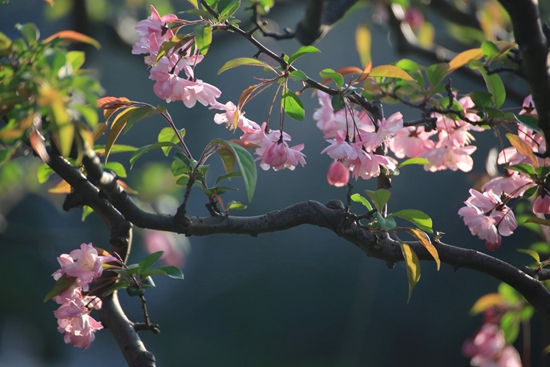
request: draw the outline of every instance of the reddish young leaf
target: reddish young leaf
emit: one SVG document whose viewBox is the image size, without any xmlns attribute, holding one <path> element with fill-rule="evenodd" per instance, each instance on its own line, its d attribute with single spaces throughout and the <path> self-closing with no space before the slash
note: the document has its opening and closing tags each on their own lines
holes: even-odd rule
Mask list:
<svg viewBox="0 0 550 367">
<path fill-rule="evenodd" d="M 80 42 L 89 44 L 93 46 L 97 49 L 102 48 L 98 41 L 88 36 L 78 32 L 71 30 L 65 30 L 56 33 L 45 39 L 45 43 L 50 42 L 56 38 L 62 39 L 63 41 L 70 42 Z"/>
</svg>

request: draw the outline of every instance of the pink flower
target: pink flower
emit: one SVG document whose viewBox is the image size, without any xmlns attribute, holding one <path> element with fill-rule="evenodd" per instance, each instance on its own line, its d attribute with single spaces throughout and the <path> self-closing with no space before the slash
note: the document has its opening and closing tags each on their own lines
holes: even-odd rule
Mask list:
<svg viewBox="0 0 550 367">
<path fill-rule="evenodd" d="M 498 196 L 490 192 L 481 193 L 474 189 L 469 190 L 471 197 L 465 202 L 466 206 L 459 209 L 458 214 L 463 218 L 464 222 L 469 228 L 472 235 L 476 235 L 481 239 L 486 240 L 486 247 L 491 250 L 494 250 L 500 246 L 501 242 L 501 236 L 507 236 L 511 235 L 518 225 L 512 210 L 501 202 Z"/>
<path fill-rule="evenodd" d="M 329 184 L 338 187 L 342 187 L 347 185 L 349 181 L 350 175 L 349 169 L 344 166 L 340 161 L 334 161 L 329 167 L 327 175 L 327 180 Z"/>
<path fill-rule="evenodd" d="M 467 145 L 473 140 L 475 140 L 469 131 L 484 131 L 484 129 L 478 126 L 473 125 L 463 120 L 455 120 L 448 116 L 435 113 L 432 115 L 437 118 L 437 123 L 436 121 L 438 132 L 440 130 L 439 141 L 447 139 L 452 142 L 451 144 L 455 146 L 460 147 Z M 464 110 L 464 117 L 473 122 L 480 120 L 480 117 L 473 113 L 468 113 L 467 109 L 474 107 L 474 104 L 470 97 L 465 97 L 457 101 Z"/>
<path fill-rule="evenodd" d="M 513 346 L 505 345 L 504 333 L 499 329 L 498 325 L 491 323 L 485 323 L 474 338 L 468 340 L 464 343 L 462 352 L 466 356 L 471 358 L 471 365 L 479 367 L 520 367 L 522 366 L 519 354 Z"/>
<path fill-rule="evenodd" d="M 399 130 L 403 128 L 403 118 L 402 113 L 398 112 L 393 114 L 387 119 L 384 118 L 382 121 L 378 120 L 378 130 L 375 132 L 365 132 L 360 134 L 363 144 L 365 148 L 368 152 L 372 152 L 379 146 L 383 143 L 387 141 L 396 134 Z"/>
<path fill-rule="evenodd" d="M 260 126 L 255 122 L 244 117 L 245 112 L 237 110 L 237 106 L 235 106 L 233 102 L 229 101 L 225 105 L 218 102 L 211 105 L 209 109 L 215 109 L 227 111 L 224 113 L 215 114 L 214 119 L 215 123 L 220 124 L 224 124 L 231 130 L 238 128 L 245 132 L 253 130 L 259 130 Z"/>
<path fill-rule="evenodd" d="M 368 153 L 364 151 L 361 151 L 357 158 L 350 162 L 350 169 L 352 172 L 353 176 L 356 180 L 360 177 L 366 180 L 380 175 L 380 166 L 384 167 L 388 169 L 394 169 L 397 163 L 394 159 L 389 157 L 375 154 Z"/>
<path fill-rule="evenodd" d="M 425 158 L 433 165 L 431 166 L 424 166 L 425 170 L 433 172 L 448 169 L 455 171 L 460 170 L 464 172 L 468 172 L 472 170 L 473 166 L 473 160 L 471 155 L 477 148 L 474 146 L 458 147 L 450 145 L 445 145 L 439 146 L 439 144 L 433 149 L 421 155 Z"/>
<path fill-rule="evenodd" d="M 534 185 L 533 181 L 524 175 L 517 172 L 507 170 L 503 176 L 493 178 L 482 186 L 482 191 L 488 191 L 493 193 L 498 196 L 505 195 L 512 198 L 521 196 L 526 190 Z"/>
<path fill-rule="evenodd" d="M 421 11 L 414 7 L 411 7 L 407 9 L 405 13 L 404 22 L 408 23 L 411 27 L 412 28 L 416 30 L 421 29 L 424 23 L 424 17 Z"/>
<path fill-rule="evenodd" d="M 158 47 L 165 41 L 171 39 L 174 35 L 171 29 L 167 26 L 168 24 L 179 20 L 177 16 L 173 14 L 165 15 L 161 17 L 155 8 L 151 4 L 151 16 L 146 19 L 139 22 L 136 27 L 136 31 L 142 38 L 136 42 L 132 50 L 132 54 L 140 54 L 147 53 L 156 54 L 158 51 Z M 151 48 L 152 39 L 157 47 Z"/>
<path fill-rule="evenodd" d="M 300 151 L 304 149 L 304 144 L 300 144 L 290 148 L 284 140 L 281 140 L 274 142 L 266 138 L 262 143 L 267 144 L 267 146 L 261 146 L 262 154 L 256 159 L 261 159 L 260 167 L 265 170 L 272 168 L 276 171 L 287 168 L 293 171 L 299 162 L 303 166 L 306 164 L 305 159 L 305 155 Z"/>
<path fill-rule="evenodd" d="M 354 110 L 348 102 L 346 107 L 338 111 L 334 111 L 331 100 L 331 96 L 319 90 L 317 94 L 321 107 L 315 110 L 312 118 L 317 122 L 317 126 L 324 134 L 324 138 L 330 138 L 335 136 L 338 131 L 342 130 L 351 132 L 355 131 L 355 127 L 359 130 L 370 131 L 374 131 L 374 127 L 370 118 L 367 113 Z"/>
<path fill-rule="evenodd" d="M 423 126 L 411 127 L 413 126 L 400 129 L 395 135 L 394 139 L 389 140 L 388 145 L 389 149 L 399 158 L 409 157 L 410 158 L 417 157 L 428 152 L 435 147 L 435 142 L 429 139 L 430 137 L 436 134 L 436 131 L 426 132 Z"/>
<path fill-rule="evenodd" d="M 181 268 L 185 265 L 186 260 L 184 251 L 178 245 L 172 233 L 152 230 L 145 229 L 143 232 L 143 240 L 147 250 L 150 254 L 159 251 L 163 251 L 164 253 L 160 259 L 164 264 L 174 266 Z"/>
<path fill-rule="evenodd" d="M 153 88 L 156 95 L 168 102 L 178 101 L 180 100 L 189 108 L 193 107 L 198 102 L 205 106 L 211 105 L 217 103 L 216 99 L 221 95 L 221 91 L 214 86 L 204 82 L 200 79 L 192 80 L 183 79 L 174 74 L 166 73 L 163 79 L 159 76 Z"/>
<path fill-rule="evenodd" d="M 116 261 L 115 257 L 98 256 L 97 250 L 90 244 L 82 244 L 80 249 L 71 251 L 70 255 L 75 261 L 71 263 L 66 263 L 62 269 L 67 276 L 72 277 L 76 277 L 78 283 L 84 291 L 88 291 L 88 284 L 99 277 L 102 273 L 103 269 L 102 265 L 107 262 Z"/>
<path fill-rule="evenodd" d="M 532 95 L 528 95 L 524 100 L 522 105 L 522 109 L 519 114 L 525 114 L 532 115 L 538 118 L 538 114 L 533 101 Z"/>
<path fill-rule="evenodd" d="M 346 137 L 346 132 L 343 130 L 339 130 L 336 134 L 334 139 L 327 140 L 331 145 L 323 150 L 321 154 L 327 153 L 330 157 L 336 160 L 352 160 L 357 158 L 359 154 L 362 154 L 362 149 L 360 144 L 351 144 Z"/>
<path fill-rule="evenodd" d="M 533 213 L 538 214 L 550 214 L 550 195 L 546 189 L 542 188 L 539 189 L 539 194 L 535 200 L 533 204 Z"/>
</svg>

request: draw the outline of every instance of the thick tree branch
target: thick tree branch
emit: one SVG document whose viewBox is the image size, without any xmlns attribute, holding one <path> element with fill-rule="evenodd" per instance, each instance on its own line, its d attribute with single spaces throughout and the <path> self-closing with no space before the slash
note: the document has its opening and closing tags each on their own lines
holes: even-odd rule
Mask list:
<svg viewBox="0 0 550 367">
<path fill-rule="evenodd" d="M 521 58 L 521 72 L 525 77 L 530 87 L 533 98 L 538 114 L 539 126 L 544 133 L 547 147 L 550 147 L 550 104 L 548 101 L 550 94 L 550 77 L 548 61 L 549 45 L 549 41 L 545 36 L 541 26 L 538 8 L 538 4 L 536 0 L 499 0 L 510 16 L 512 22 L 515 39 L 518 44 Z"/>
</svg>

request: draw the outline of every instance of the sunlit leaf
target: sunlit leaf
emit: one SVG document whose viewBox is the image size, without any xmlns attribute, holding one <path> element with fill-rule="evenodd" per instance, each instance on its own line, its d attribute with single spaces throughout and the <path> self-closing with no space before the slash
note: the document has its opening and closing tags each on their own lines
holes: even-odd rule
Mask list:
<svg viewBox="0 0 550 367">
<path fill-rule="evenodd" d="M 467 64 L 472 60 L 479 60 L 483 56 L 483 52 L 482 48 L 475 48 L 468 50 L 464 51 L 455 56 L 449 63 L 449 67 L 446 72 L 447 75 L 459 68 Z"/>
<path fill-rule="evenodd" d="M 421 157 L 413 157 L 415 158 L 410 158 L 400 163 L 397 167 L 398 169 L 408 165 L 422 165 L 429 166 L 433 165 L 426 159 Z"/>
<path fill-rule="evenodd" d="M 389 190 L 383 189 L 379 189 L 375 191 L 373 191 L 365 190 L 367 196 L 371 199 L 375 206 L 378 211 L 382 211 L 382 209 L 386 204 L 391 196 L 391 192 Z"/>
<path fill-rule="evenodd" d="M 228 203 L 227 209 L 230 210 L 244 210 L 248 207 L 247 206 L 239 202 L 233 202 L 235 201 Z"/>
<path fill-rule="evenodd" d="M 352 195 L 351 195 L 350 199 L 355 202 L 361 203 L 363 205 L 370 211 L 374 210 L 373 209 L 371 205 L 366 198 L 362 197 L 360 194 L 356 193 Z"/>
<path fill-rule="evenodd" d="M 524 222 L 529 223 L 534 223 L 547 226 L 550 226 L 550 220 L 548 220 L 540 218 L 534 217 L 530 217 L 532 218 L 529 218 Z"/>
<path fill-rule="evenodd" d="M 162 251 L 157 251 L 147 256 L 139 262 L 139 266 L 138 273 L 139 275 L 143 275 L 143 273 L 153 265 L 156 261 L 160 259 L 164 252 Z"/>
<path fill-rule="evenodd" d="M 305 115 L 305 111 L 302 103 L 299 97 L 295 93 L 288 89 L 286 89 L 282 94 L 281 99 L 281 103 L 286 114 L 295 120 L 299 121 L 303 121 Z"/>
<path fill-rule="evenodd" d="M 93 46 L 97 49 L 100 49 L 101 47 L 100 43 L 94 39 L 88 36 L 78 32 L 71 30 L 65 30 L 56 33 L 52 35 L 44 40 L 45 43 L 49 43 L 56 38 L 58 38 L 66 42 L 78 42 L 85 43 L 89 44 Z"/>
<path fill-rule="evenodd" d="M 439 271 L 441 263 L 439 257 L 437 250 L 433 245 L 427 234 L 423 231 L 417 228 L 408 228 L 407 231 L 417 239 L 420 240 L 419 241 L 433 257 L 436 263 L 437 270 Z"/>
<path fill-rule="evenodd" d="M 519 334 L 520 322 L 518 314 L 514 311 L 507 311 L 502 317 L 500 321 L 500 329 L 504 332 L 506 345 L 509 345 L 515 342 Z"/>
<path fill-rule="evenodd" d="M 500 294 L 496 293 L 491 293 L 483 296 L 478 299 L 475 303 L 470 311 L 471 315 L 476 315 L 481 313 L 490 308 L 497 306 L 502 306 L 506 305 L 505 301 Z"/>
<path fill-rule="evenodd" d="M 36 43 L 40 36 L 40 33 L 38 29 L 35 24 L 31 23 L 22 24 L 16 23 L 15 27 L 20 33 L 29 46 L 30 46 Z"/>
<path fill-rule="evenodd" d="M 530 256 L 538 263 L 542 262 L 541 261 L 540 256 L 536 251 L 529 249 L 517 249 L 518 252 L 523 253 L 524 253 Z"/>
<path fill-rule="evenodd" d="M 434 64 L 427 68 L 425 72 L 432 86 L 435 86 L 439 84 L 443 79 L 447 73 L 449 69 L 449 64 L 447 63 L 437 63 L 439 64 Z"/>
<path fill-rule="evenodd" d="M 67 194 L 71 193 L 72 189 L 69 183 L 64 180 L 61 180 L 57 185 L 49 189 L 48 190 L 49 193 L 58 194 Z"/>
<path fill-rule="evenodd" d="M 113 171 L 118 177 L 125 178 L 128 176 L 124 167 L 121 163 L 117 162 L 109 162 L 104 164 L 104 168 Z"/>
<path fill-rule="evenodd" d="M 218 75 L 230 69 L 240 66 L 246 66 L 244 65 L 253 66 L 260 66 L 262 67 L 271 69 L 271 67 L 266 63 L 260 60 L 254 58 L 242 57 L 240 58 L 236 58 L 226 62 L 218 71 Z"/>
<path fill-rule="evenodd" d="M 408 73 L 401 69 L 395 66 L 391 65 L 383 65 L 372 68 L 372 69 L 369 75 L 371 77 L 385 77 L 402 79 L 407 80 L 414 80 Z"/>
<path fill-rule="evenodd" d="M 81 208 L 83 209 L 81 219 L 82 222 L 84 222 L 88 216 L 92 213 L 93 213 L 93 209 L 90 207 L 86 205 L 85 205 Z"/>
<path fill-rule="evenodd" d="M 530 159 L 533 164 L 534 167 L 538 167 L 538 161 L 536 157 L 534 155 L 532 147 L 527 143 L 521 139 L 516 135 L 507 132 L 506 136 L 514 148 L 516 148 L 518 152 L 524 155 Z"/>
<path fill-rule="evenodd" d="M 372 39 L 372 35 L 368 27 L 365 23 L 361 23 L 357 28 L 355 34 L 355 43 L 362 65 L 366 65 L 367 63 L 371 62 L 371 53 Z"/>
<path fill-rule="evenodd" d="M 328 80 L 333 80 L 339 88 L 343 88 L 342 87 L 344 83 L 344 79 L 342 75 L 332 69 L 327 68 L 327 69 L 322 70 L 319 74 L 322 78 L 324 78 Z M 326 80 L 321 83 L 326 84 Z"/>
<path fill-rule="evenodd" d="M 408 298 L 407 303 L 410 299 L 413 291 L 416 285 L 419 281 L 421 276 L 421 269 L 420 262 L 416 254 L 409 245 L 401 241 L 399 241 L 406 266 L 409 288 Z"/>
<path fill-rule="evenodd" d="M 290 56 L 289 57 L 288 64 L 292 64 L 294 61 L 303 56 L 307 54 L 316 53 L 320 53 L 321 51 L 315 47 L 313 46 L 308 45 L 306 46 L 302 46 L 295 52 Z"/>
<path fill-rule="evenodd" d="M 128 120 L 136 110 L 137 110 L 141 107 L 131 106 L 120 112 L 118 114 L 114 119 L 111 126 L 106 142 L 105 147 L 105 162 L 107 162 L 110 152 L 111 148 L 122 131 L 126 125 Z"/>
<path fill-rule="evenodd" d="M 504 85 L 500 77 L 497 73 L 490 74 L 489 75 L 482 62 L 476 60 L 472 60 L 468 63 L 471 69 L 479 70 L 483 77 L 484 78 L 487 89 L 491 94 L 494 105 L 498 108 L 503 104 L 506 98 L 506 93 Z"/>
<path fill-rule="evenodd" d="M 208 24 L 199 24 L 194 28 L 195 38 L 195 42 L 196 46 L 200 51 L 201 55 L 206 55 L 212 41 L 212 27 Z"/>
<path fill-rule="evenodd" d="M 414 224 L 419 228 L 424 231 L 431 233 L 433 232 L 432 225 L 432 219 L 428 215 L 423 212 L 419 210 L 411 209 L 406 209 L 391 214 L 390 216 L 399 217 L 408 221 Z"/>
<path fill-rule="evenodd" d="M 173 147 L 177 145 L 178 144 L 168 141 L 163 141 L 144 146 L 136 150 L 131 157 L 129 161 L 130 161 L 130 168 L 132 168 L 136 161 L 144 154 L 154 149 L 165 147 Z"/>
<path fill-rule="evenodd" d="M 507 166 L 506 169 L 509 170 L 517 171 L 523 173 L 524 173 L 530 176 L 534 176 L 535 175 L 535 171 L 532 165 L 531 165 L 524 163 L 509 166 Z"/>
</svg>

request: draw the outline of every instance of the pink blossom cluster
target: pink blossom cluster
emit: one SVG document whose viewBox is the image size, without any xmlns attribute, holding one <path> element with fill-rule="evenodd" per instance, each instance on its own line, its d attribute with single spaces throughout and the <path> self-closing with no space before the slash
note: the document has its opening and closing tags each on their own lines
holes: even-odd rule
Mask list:
<svg viewBox="0 0 550 367">
<path fill-rule="evenodd" d="M 84 292 L 89 291 L 89 284 L 100 276 L 103 270 L 103 264 L 108 262 L 117 261 L 116 257 L 108 256 L 99 256 L 97 250 L 90 244 L 82 244 L 80 249 L 73 250 L 70 254 L 62 254 L 58 259 L 61 268 L 52 274 L 54 279 L 58 280 L 64 275 L 70 278 L 76 278 L 74 284 L 67 290 L 52 299 L 61 306 L 53 313 L 58 320 L 58 331 L 65 334 L 64 341 L 80 348 L 88 348 L 95 338 L 95 331 L 103 329 L 102 324 L 89 315 L 92 309 L 100 309 L 102 305 L 101 301 L 98 297 L 85 295 Z"/>
<path fill-rule="evenodd" d="M 431 115 L 437 118 L 436 128 L 428 133 L 423 126 L 417 126 L 405 127 L 397 132 L 395 138 L 387 143 L 390 150 L 399 158 L 410 157 L 424 157 L 433 165 L 424 168 L 432 172 L 449 169 L 453 171 L 461 170 L 468 173 L 473 167 L 473 160 L 471 155 L 477 148 L 469 144 L 474 139 L 470 131 L 483 131 L 483 129 L 471 124 L 464 120 L 455 120 L 448 116 L 437 113 Z M 457 101 L 464 110 L 464 117 L 470 121 L 479 121 L 479 117 L 475 114 L 466 111 L 474 106 L 470 97 L 464 97 Z M 432 137 L 437 137 L 437 141 L 431 140 Z"/>
<path fill-rule="evenodd" d="M 462 351 L 465 356 L 471 358 L 470 362 L 472 366 L 483 367 L 521 367 L 522 365 L 520 356 L 516 349 L 510 345 L 506 345 L 503 331 L 499 328 L 498 324 L 491 322 L 486 318 L 485 322 L 473 339 L 469 339 L 464 343 Z"/>
<path fill-rule="evenodd" d="M 239 128 L 244 134 L 239 138 L 246 144 L 257 146 L 255 153 L 260 161 L 260 167 L 265 170 L 272 168 L 276 171 L 287 168 L 293 171 L 298 164 L 303 166 L 306 164 L 305 159 L 305 155 L 301 153 L 305 144 L 301 144 L 291 147 L 286 143 L 292 139 L 289 134 L 283 131 L 269 129 L 264 121 L 261 126 L 255 122 L 244 117 L 244 112 L 239 110 L 232 102 L 227 102 L 226 104 L 216 103 L 209 108 L 226 111 L 215 115 L 214 120 L 217 124 L 225 124 L 228 128 L 233 129 Z"/>
<path fill-rule="evenodd" d="M 512 211 L 504 203 L 513 198 L 517 198 L 523 195 L 527 189 L 538 186 L 537 194 L 532 209 L 534 214 L 550 214 L 550 194 L 544 180 L 536 183 L 533 178 L 527 174 L 506 169 L 504 175 L 493 178 L 482 186 L 482 193 L 470 189 L 471 197 L 465 202 L 466 206 L 459 209 L 459 215 L 463 217 L 465 223 L 469 228 L 472 234 L 486 240 L 486 246 L 493 251 L 501 245 L 501 236 L 509 236 L 518 226 Z M 499 153 L 497 163 L 505 165 L 527 164 L 534 168 L 550 165 L 549 158 L 541 158 L 534 155 L 527 156 L 527 150 L 537 153 L 544 153 L 546 149 L 545 141 L 542 135 L 522 125 L 518 125 L 518 137 L 522 146 L 521 152 L 514 146 L 504 149 Z M 524 100 L 522 113 L 537 115 L 530 96 Z"/>
<path fill-rule="evenodd" d="M 376 149 L 384 143 L 388 142 L 403 126 L 402 113 L 396 113 L 381 121 L 377 121 L 377 129 L 368 114 L 364 111 L 354 110 L 348 102 L 343 109 L 336 111 L 332 108 L 331 97 L 327 94 L 318 90 L 320 106 L 314 113 L 313 118 L 317 121 L 317 126 L 324 134 L 325 138 L 330 145 L 321 152 L 327 154 L 334 160 L 329 168 L 327 179 L 330 184 L 340 188 L 348 183 L 350 177 L 368 179 L 380 175 L 380 166 L 389 169 L 394 169 L 397 163 L 395 159 L 375 153 Z"/>
<path fill-rule="evenodd" d="M 206 106 L 216 103 L 216 98 L 220 97 L 221 91 L 213 85 L 204 82 L 194 76 L 194 67 L 204 59 L 195 46 L 193 37 L 177 39 L 179 47 L 170 50 L 157 61 L 158 54 L 164 42 L 172 40 L 176 37 L 169 23 L 176 23 L 178 27 L 199 23 L 203 21 L 189 21 L 180 19 L 174 14 L 161 16 L 151 4 L 151 16 L 137 23 L 136 31 L 142 37 L 133 45 L 132 54 L 146 54 L 145 63 L 151 67 L 150 78 L 155 81 L 154 88 L 155 94 L 168 102 L 183 101 L 186 107 L 191 108 L 198 102 Z M 184 76 L 179 76 L 182 71 Z"/>
</svg>

